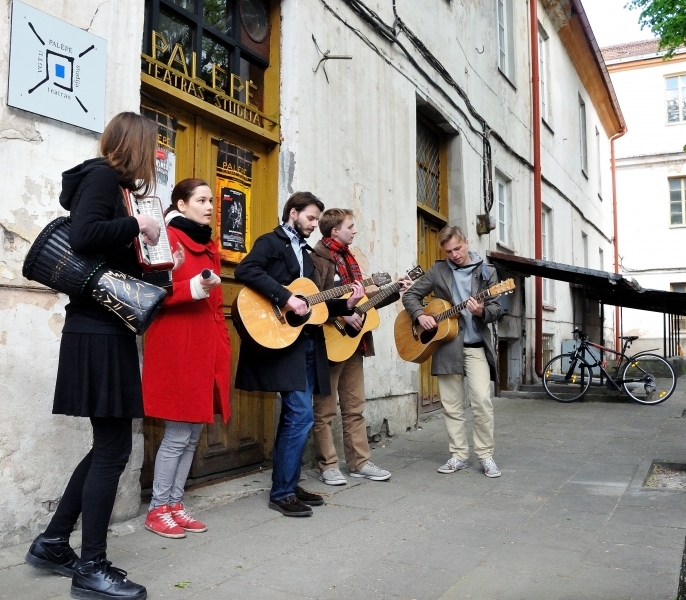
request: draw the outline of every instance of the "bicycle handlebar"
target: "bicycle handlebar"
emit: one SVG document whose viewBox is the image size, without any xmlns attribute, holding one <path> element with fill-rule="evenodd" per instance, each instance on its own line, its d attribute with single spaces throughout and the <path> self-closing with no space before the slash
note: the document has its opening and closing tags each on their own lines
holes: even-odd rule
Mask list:
<svg viewBox="0 0 686 600">
<path fill-rule="evenodd" d="M 578 328 L 575 328 L 572 333 L 574 334 L 572 335 L 577 335 L 581 338 L 583 339 L 587 339 L 588 337 L 588 335 L 583 332 Z"/>
</svg>

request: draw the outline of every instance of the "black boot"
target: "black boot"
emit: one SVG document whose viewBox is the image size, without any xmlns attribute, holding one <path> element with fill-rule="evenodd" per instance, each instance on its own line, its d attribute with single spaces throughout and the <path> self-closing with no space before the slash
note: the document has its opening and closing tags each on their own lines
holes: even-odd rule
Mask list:
<svg viewBox="0 0 686 600">
<path fill-rule="evenodd" d="M 52 572 L 69 577 L 73 575 L 78 557 L 69 544 L 69 540 L 68 536 L 47 536 L 43 533 L 34 540 L 24 560 L 30 565 L 38 569 Z"/>
<path fill-rule="evenodd" d="M 105 600 L 115 599 L 140 600 L 145 600 L 147 596 L 146 588 L 127 579 L 125 571 L 112 566 L 110 561 L 109 562 L 104 555 L 94 560 L 84 562 L 80 560 L 76 565 L 72 579 L 71 594 L 72 598 L 93 598 Z"/>
</svg>

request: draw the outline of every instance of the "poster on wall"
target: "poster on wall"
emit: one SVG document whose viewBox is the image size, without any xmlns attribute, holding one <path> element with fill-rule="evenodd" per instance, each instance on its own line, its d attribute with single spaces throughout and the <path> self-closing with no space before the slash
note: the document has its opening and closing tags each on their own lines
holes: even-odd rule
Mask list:
<svg viewBox="0 0 686 600">
<path fill-rule="evenodd" d="M 217 165 L 216 194 L 217 198 L 216 210 L 219 233 L 219 241 L 220 255 L 223 260 L 237 264 L 248 252 L 250 244 L 250 217 L 253 153 L 249 150 L 221 141 L 218 148 Z"/>
<path fill-rule="evenodd" d="M 247 194 L 242 185 L 233 183 L 228 186 L 220 188 L 221 232 L 220 242 L 222 250 L 228 250 L 241 253 L 246 253 L 245 235 L 246 231 L 245 222 L 245 210 Z"/>
<path fill-rule="evenodd" d="M 176 171 L 176 160 L 175 147 L 177 124 L 177 120 L 171 116 L 146 107 L 141 107 L 141 114 L 155 123 L 157 127 L 156 172 L 156 194 L 160 199 L 164 211 L 171 205 L 171 195 L 175 183 Z"/>
</svg>

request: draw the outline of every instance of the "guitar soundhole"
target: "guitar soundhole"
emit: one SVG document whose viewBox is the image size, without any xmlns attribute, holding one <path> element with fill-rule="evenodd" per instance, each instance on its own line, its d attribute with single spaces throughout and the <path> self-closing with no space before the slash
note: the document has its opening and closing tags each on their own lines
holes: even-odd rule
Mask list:
<svg viewBox="0 0 686 600">
<path fill-rule="evenodd" d="M 285 318 L 287 323 L 292 327 L 298 327 L 302 325 L 306 324 L 310 317 L 312 312 L 311 307 L 305 315 L 297 315 L 294 311 L 290 310 L 285 314 Z M 299 298 L 305 301 L 305 298 L 301 296 L 296 296 Z"/>
<path fill-rule="evenodd" d="M 345 331 L 348 336 L 352 338 L 356 338 L 361 332 L 356 330 L 350 325 L 346 323 L 345 327 Z M 362 325 L 363 327 L 365 320 L 366 322 L 366 313 L 362 318 Z"/>
<path fill-rule="evenodd" d="M 425 330 L 421 332 L 419 337 L 421 342 L 425 344 L 429 343 L 435 336 L 437 332 L 436 328 L 431 330 Z"/>
</svg>

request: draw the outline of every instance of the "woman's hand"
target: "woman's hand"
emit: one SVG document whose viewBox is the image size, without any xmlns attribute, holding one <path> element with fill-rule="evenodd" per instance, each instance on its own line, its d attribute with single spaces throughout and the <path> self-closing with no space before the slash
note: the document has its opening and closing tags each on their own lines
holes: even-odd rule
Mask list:
<svg viewBox="0 0 686 600">
<path fill-rule="evenodd" d="M 212 289 L 221 284 L 221 280 L 219 276 L 212 272 L 212 276 L 208 279 L 204 279 L 200 273 L 199 281 L 201 286 L 208 295 Z"/>
<path fill-rule="evenodd" d="M 185 261 L 185 251 L 183 247 L 180 242 L 177 242 L 177 249 L 173 253 L 173 257 L 174 265 L 171 271 L 177 270 Z"/>
<path fill-rule="evenodd" d="M 143 236 L 145 243 L 154 246 L 159 242 L 160 229 L 156 221 L 147 215 L 137 214 L 135 217 L 138 223 L 140 232 Z"/>
</svg>

